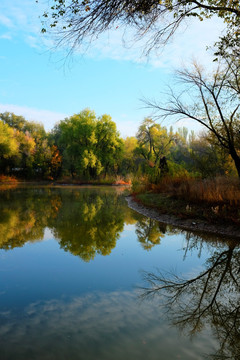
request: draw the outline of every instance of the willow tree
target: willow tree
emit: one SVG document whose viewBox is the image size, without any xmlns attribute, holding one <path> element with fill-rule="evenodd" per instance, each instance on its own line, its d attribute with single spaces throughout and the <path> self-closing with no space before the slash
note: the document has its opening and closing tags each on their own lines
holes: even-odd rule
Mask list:
<svg viewBox="0 0 240 360">
<path fill-rule="evenodd" d="M 102 115 L 101 117 L 97 118 L 94 112 L 88 109 L 85 109 L 79 113 L 63 120 L 55 127 L 55 138 L 63 157 L 63 163 L 66 169 L 70 171 L 71 175 L 74 176 L 75 174 L 87 176 L 94 178 L 102 172 L 106 173 L 112 171 L 117 164 L 122 150 L 122 141 L 117 130 L 116 125 L 111 119 L 110 115 Z"/>
</svg>

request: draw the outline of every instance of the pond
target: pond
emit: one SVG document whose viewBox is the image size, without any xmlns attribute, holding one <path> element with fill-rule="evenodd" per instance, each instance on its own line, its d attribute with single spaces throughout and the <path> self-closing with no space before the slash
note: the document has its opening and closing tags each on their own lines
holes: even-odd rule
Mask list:
<svg viewBox="0 0 240 360">
<path fill-rule="evenodd" d="M 240 249 L 238 244 L 230 239 L 222 240 L 212 236 L 189 233 L 154 221 L 137 213 L 129 208 L 125 199 L 126 191 L 117 187 L 28 187 L 0 190 L 0 360 L 32 360 L 36 359 L 63 360 L 173 359 L 240 359 L 240 306 L 239 289 Z"/>
</svg>

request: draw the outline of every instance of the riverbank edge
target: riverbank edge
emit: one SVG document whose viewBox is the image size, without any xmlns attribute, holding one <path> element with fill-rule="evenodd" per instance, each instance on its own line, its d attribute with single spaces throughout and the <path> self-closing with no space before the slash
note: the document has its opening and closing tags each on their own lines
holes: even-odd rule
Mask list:
<svg viewBox="0 0 240 360">
<path fill-rule="evenodd" d="M 0 182 L 0 187 L 3 186 L 8 186 L 13 185 L 17 187 L 18 186 L 23 186 L 21 185 L 28 186 L 47 186 L 51 187 L 60 186 L 106 186 L 127 187 L 125 188 L 131 187 L 131 184 L 126 183 L 122 182 L 105 182 L 107 183 L 101 182 L 60 182 L 46 181 L 42 180 L 44 181 L 30 181 L 4 182 Z"/>
<path fill-rule="evenodd" d="M 197 232 L 202 233 L 202 232 L 206 233 L 210 233 L 217 236 L 218 235 L 225 237 L 232 237 L 240 240 L 240 228 L 236 226 L 229 224 L 225 225 L 217 224 L 211 224 L 201 220 L 193 218 L 181 219 L 174 215 L 164 214 L 160 213 L 159 211 L 154 208 L 148 207 L 142 204 L 138 200 L 137 202 L 131 194 L 125 197 L 128 204 L 129 208 L 145 216 L 149 217 L 154 220 L 156 220 L 162 223 L 172 225 L 184 230 Z"/>
</svg>

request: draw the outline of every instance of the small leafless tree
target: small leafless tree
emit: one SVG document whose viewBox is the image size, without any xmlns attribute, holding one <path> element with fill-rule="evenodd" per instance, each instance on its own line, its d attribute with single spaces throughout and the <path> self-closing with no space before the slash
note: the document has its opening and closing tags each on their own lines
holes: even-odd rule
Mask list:
<svg viewBox="0 0 240 360">
<path fill-rule="evenodd" d="M 191 119 L 204 126 L 209 132 L 216 143 L 228 152 L 233 160 L 240 178 L 240 80 L 240 64 L 239 59 L 231 58 L 225 58 L 223 66 L 219 65 L 215 71 L 209 76 L 203 68 L 196 63 L 193 63 L 192 67 L 177 71 L 176 75 L 184 89 L 179 95 L 172 89 L 170 89 L 168 102 L 164 104 L 155 100 L 143 100 L 147 108 L 153 109 L 155 117 L 164 119 L 172 117 L 176 120 L 185 119 Z"/>
</svg>

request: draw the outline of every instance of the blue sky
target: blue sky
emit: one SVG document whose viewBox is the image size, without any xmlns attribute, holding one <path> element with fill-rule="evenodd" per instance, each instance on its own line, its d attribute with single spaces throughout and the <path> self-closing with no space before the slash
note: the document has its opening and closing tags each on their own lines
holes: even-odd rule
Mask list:
<svg viewBox="0 0 240 360">
<path fill-rule="evenodd" d="M 143 56 L 140 43 L 130 48 L 124 48 L 122 41 L 121 29 L 105 34 L 86 51 L 77 50 L 71 57 L 66 59 L 64 49 L 52 50 L 52 41 L 50 36 L 44 36 L 40 33 L 41 25 L 39 17 L 45 8 L 47 2 L 39 0 L 39 5 L 33 0 L 1 0 L 0 11 L 0 112 L 9 111 L 28 119 L 42 122 L 47 130 L 51 129 L 57 121 L 78 112 L 87 107 L 95 111 L 97 116 L 107 113 L 111 115 L 123 137 L 134 135 L 145 116 L 151 115 L 150 111 L 143 108 L 143 103 L 139 100 L 144 97 L 160 99 L 167 84 L 174 82 L 173 70 L 183 64 L 188 64 L 194 58 L 206 65 L 211 62 L 210 54 L 206 52 L 206 46 L 212 44 L 217 37 L 222 27 L 221 22 L 217 19 L 200 22 L 194 20 L 179 31 L 178 35 L 161 51 L 151 53 L 148 59 Z M 175 125 L 191 126 L 188 122 Z"/>
</svg>

